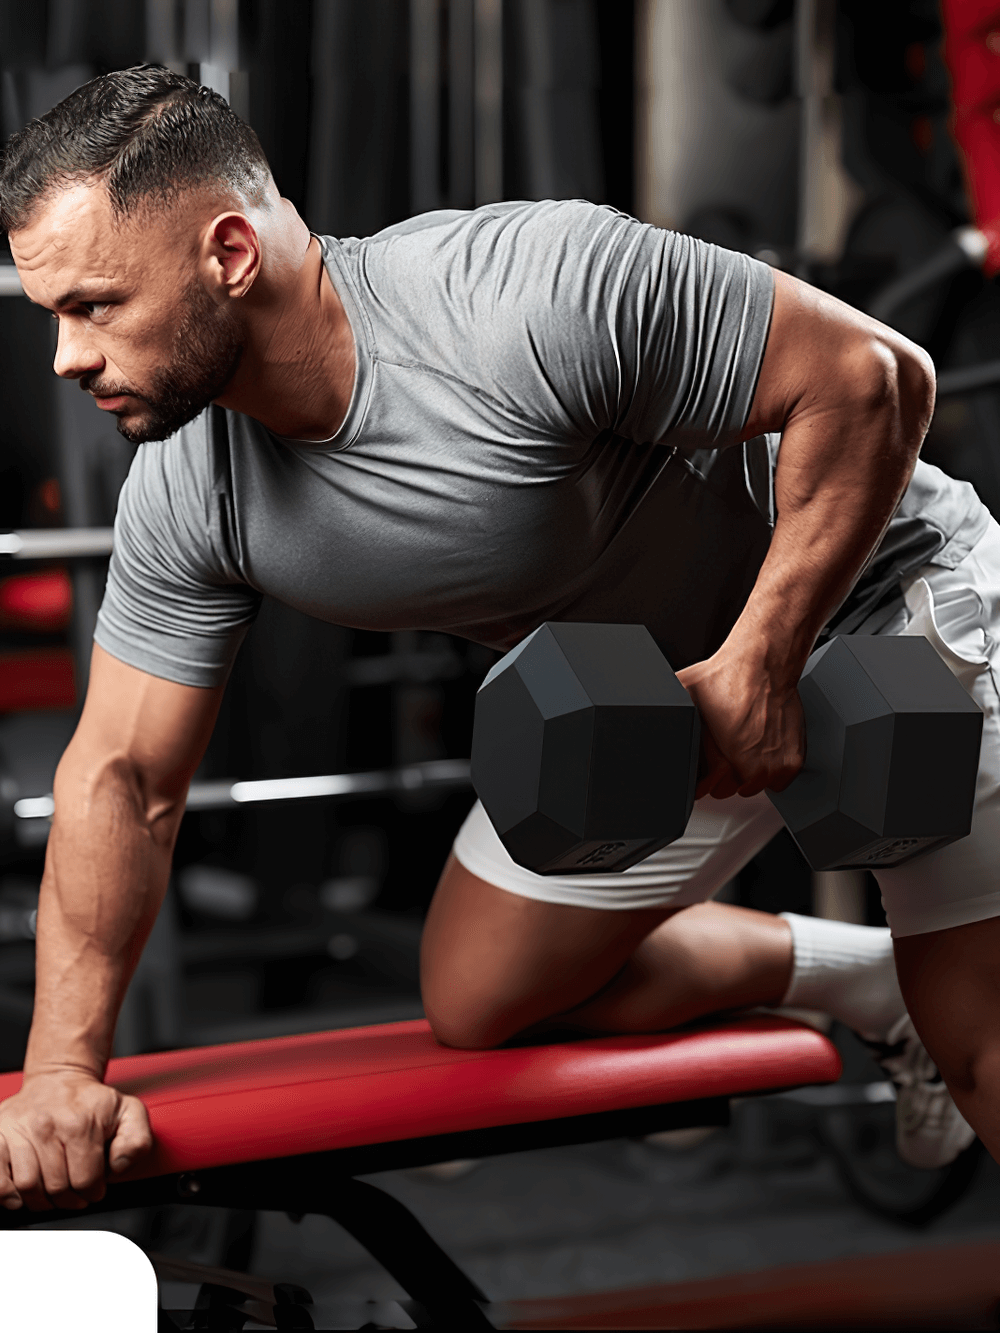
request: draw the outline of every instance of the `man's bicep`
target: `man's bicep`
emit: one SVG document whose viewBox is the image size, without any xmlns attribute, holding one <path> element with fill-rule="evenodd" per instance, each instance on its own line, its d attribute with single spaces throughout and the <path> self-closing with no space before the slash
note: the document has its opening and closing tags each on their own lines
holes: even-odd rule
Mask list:
<svg viewBox="0 0 1000 1333">
<path fill-rule="evenodd" d="M 128 665 L 95 645 L 86 700 L 78 727 L 67 753 L 87 767 L 111 760 L 127 762 L 139 772 L 151 791 L 168 797 L 184 790 L 203 754 L 213 729 L 225 686 L 197 687 L 160 678 Z"/>
</svg>

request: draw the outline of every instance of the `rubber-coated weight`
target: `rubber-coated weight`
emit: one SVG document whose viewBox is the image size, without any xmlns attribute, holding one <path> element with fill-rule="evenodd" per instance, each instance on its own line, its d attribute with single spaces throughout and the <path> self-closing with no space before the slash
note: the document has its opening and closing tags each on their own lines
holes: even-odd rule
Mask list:
<svg viewBox="0 0 1000 1333">
<path fill-rule="evenodd" d="M 967 835 L 970 830 L 983 725 L 983 713 L 923 636 L 852 636 L 836 637 L 810 656 L 798 686 L 806 721 L 807 755 L 802 771 L 784 791 L 767 793 L 813 870 L 844 868 L 887 868 Z"/>
<path fill-rule="evenodd" d="M 493 667 L 477 694 L 471 768 L 474 787 L 512 859 L 539 874 L 623 871 L 682 834 L 693 806 L 700 733 L 697 711 L 646 628 L 638 625 L 548 623 L 539 628 Z"/>
<path fill-rule="evenodd" d="M 682 835 L 693 807 L 701 731 L 693 704 L 644 626 L 547 623 L 495 664 L 477 694 L 472 760 L 472 781 L 498 834 L 514 861 L 539 874 L 604 873 L 626 869 Z M 971 824 L 983 720 L 982 713 L 925 638 L 914 636 L 845 636 L 833 639 L 810 657 L 798 686 L 806 718 L 807 755 L 803 770 L 782 793 L 767 792 L 813 869 L 890 867 L 968 834 Z"/>
</svg>

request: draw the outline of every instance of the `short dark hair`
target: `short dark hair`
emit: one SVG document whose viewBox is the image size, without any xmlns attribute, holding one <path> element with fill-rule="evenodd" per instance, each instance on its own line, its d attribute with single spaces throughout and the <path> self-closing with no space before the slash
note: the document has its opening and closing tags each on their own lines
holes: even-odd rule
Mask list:
<svg viewBox="0 0 1000 1333">
<path fill-rule="evenodd" d="M 9 138 L 0 166 L 0 227 L 10 233 L 26 225 L 42 198 L 56 188 L 97 177 L 105 185 L 115 217 L 123 220 L 145 203 L 171 203 L 181 192 L 211 182 L 223 182 L 248 199 L 260 197 L 271 172 L 254 130 L 235 114 L 220 94 L 162 66 L 146 64 L 97 76 Z"/>
</svg>

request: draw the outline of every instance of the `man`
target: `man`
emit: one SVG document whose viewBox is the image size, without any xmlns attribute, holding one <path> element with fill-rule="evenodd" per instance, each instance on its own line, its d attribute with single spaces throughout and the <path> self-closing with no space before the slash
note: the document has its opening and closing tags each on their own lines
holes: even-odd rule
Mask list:
<svg viewBox="0 0 1000 1333">
<path fill-rule="evenodd" d="M 27 295 L 59 320 L 55 372 L 77 381 L 141 448 L 120 500 L 114 552 L 82 720 L 56 774 L 54 819 L 39 910 L 36 1004 L 22 1091 L 0 1107 L 0 1196 L 9 1207 L 75 1206 L 102 1194 L 104 1146 L 114 1173 L 149 1149 L 143 1107 L 101 1083 L 120 1001 L 162 899 L 188 782 L 207 743 L 233 656 L 264 592 L 329 621 L 370 628 L 433 627 L 506 649 L 546 618 L 642 621 L 650 626 L 700 707 L 707 731 L 698 809 L 683 840 L 624 876 L 538 881 L 506 863 L 475 808 L 442 879 L 425 932 L 424 994 L 434 1031 L 446 1043 L 486 1045 L 555 1019 L 593 1030 L 655 1028 L 735 1005 L 820 1002 L 875 1038 L 895 1039 L 908 1023 L 884 932 L 752 913 L 704 902 L 778 827 L 762 792 L 792 779 L 804 750 L 796 680 L 819 634 L 836 629 L 931 632 L 935 607 L 954 630 L 938 647 L 985 700 L 987 673 L 963 650 L 978 634 L 980 656 L 997 617 L 988 590 L 998 531 L 970 489 L 915 461 L 933 406 L 930 361 L 904 338 L 766 266 L 584 203 L 497 204 L 471 213 L 430 214 L 362 241 L 312 237 L 290 203 L 280 198 L 254 135 L 215 94 L 163 69 L 144 67 L 97 78 L 12 139 L 0 177 L 0 215 Z M 968 1121 L 1000 1153 L 993 991 L 1000 905 L 989 842 L 999 756 L 993 707 L 973 837 L 882 877 L 906 1004 Z M 911 1082 L 923 1047 L 907 1029 L 897 1053 Z M 938 1120 L 965 1127 L 923 1077 Z"/>
</svg>

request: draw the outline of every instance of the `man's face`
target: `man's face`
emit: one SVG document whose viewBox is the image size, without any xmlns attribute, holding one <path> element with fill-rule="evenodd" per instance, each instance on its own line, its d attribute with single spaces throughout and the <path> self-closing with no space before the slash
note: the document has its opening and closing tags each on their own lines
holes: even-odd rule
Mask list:
<svg viewBox="0 0 1000 1333">
<path fill-rule="evenodd" d="M 11 250 L 27 297 L 50 310 L 59 322 L 59 334 L 54 369 L 61 377 L 77 379 L 103 409 L 116 415 L 118 431 L 133 443 L 164 439 L 190 421 L 223 392 L 238 367 L 243 348 L 242 330 L 226 302 L 213 299 L 198 271 L 202 212 L 196 197 L 182 197 L 175 206 L 116 226 L 104 188 L 89 183 L 53 193 L 26 227 L 10 235 Z"/>
</svg>

